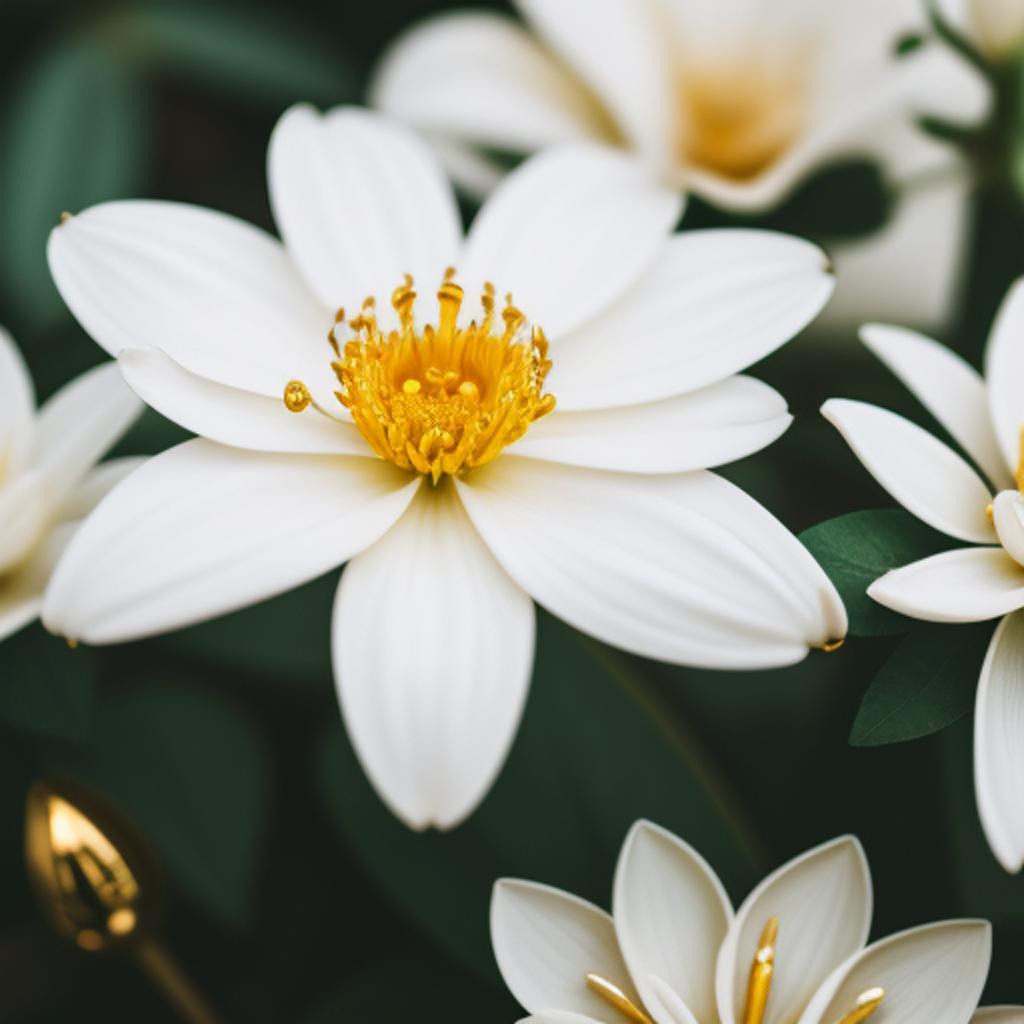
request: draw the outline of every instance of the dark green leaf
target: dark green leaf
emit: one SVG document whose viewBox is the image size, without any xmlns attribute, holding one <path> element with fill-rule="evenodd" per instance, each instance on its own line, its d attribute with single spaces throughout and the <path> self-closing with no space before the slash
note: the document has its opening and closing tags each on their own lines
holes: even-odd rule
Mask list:
<svg viewBox="0 0 1024 1024">
<path fill-rule="evenodd" d="M 214 693 L 189 690 L 175 681 L 175 685 L 149 685 L 121 693 L 101 705 L 90 749 L 71 759 L 62 759 L 58 767 L 96 786 L 129 815 L 156 846 L 172 879 L 211 912 L 228 923 L 241 924 L 246 918 L 264 817 L 268 781 L 263 747 L 239 711 Z"/>
<path fill-rule="evenodd" d="M 905 632 L 911 627 L 911 620 L 881 606 L 867 596 L 866 590 L 873 581 L 888 571 L 950 547 L 952 542 L 901 509 L 858 511 L 818 524 L 800 534 L 800 539 L 823 567 L 838 590 L 846 606 L 850 621 L 850 632 L 854 635 L 886 635 Z"/>
<path fill-rule="evenodd" d="M 710 766 L 673 734 L 665 711 L 638 694 L 567 627 L 542 615 L 533 685 L 524 720 L 509 760 L 491 795 L 466 824 L 449 834 L 412 834 L 388 813 L 368 785 L 339 726 L 331 730 L 319 762 L 321 781 L 334 819 L 365 868 L 397 906 L 442 948 L 483 972 L 493 974 L 486 912 L 491 889 L 497 877 L 513 875 L 557 885 L 603 904 L 608 904 L 615 858 L 630 825 L 638 818 L 650 818 L 682 835 L 709 859 L 726 882 L 738 888 L 750 884 L 752 873 L 749 844 L 710 774 Z"/>
<path fill-rule="evenodd" d="M 22 731 L 63 739 L 79 739 L 87 735 L 91 728 L 95 693 L 96 665 L 95 652 L 87 649 L 70 650 L 64 641 L 50 635 L 36 623 L 0 644 L 0 721 Z"/>
<path fill-rule="evenodd" d="M 7 295 L 36 324 L 58 316 L 63 307 L 48 272 L 45 255 L 46 239 L 63 211 L 74 212 L 94 203 L 131 194 L 137 190 L 147 142 L 145 106 L 136 82 L 95 41 L 87 37 L 71 37 L 46 53 L 15 88 L 0 136 L 0 270 Z"/>
<path fill-rule="evenodd" d="M 970 713 L 973 709 L 979 674 L 987 646 L 995 626 L 993 621 L 966 625 L 919 623 L 903 640 L 872 682 L 865 696 L 852 729 L 850 741 L 855 746 L 874 746 L 914 739 L 940 730 Z"/>
</svg>

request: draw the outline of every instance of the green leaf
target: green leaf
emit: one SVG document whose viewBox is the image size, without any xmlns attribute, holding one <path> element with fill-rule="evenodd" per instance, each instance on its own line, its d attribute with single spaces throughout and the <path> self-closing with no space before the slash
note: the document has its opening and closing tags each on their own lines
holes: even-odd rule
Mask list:
<svg viewBox="0 0 1024 1024">
<path fill-rule="evenodd" d="M 137 82 L 91 37 L 68 37 L 42 57 L 15 88 L 0 134 L 0 271 L 6 295 L 22 314 L 38 325 L 59 317 L 64 307 L 49 277 L 45 254 L 47 237 L 63 211 L 73 212 L 98 202 L 129 195 L 138 189 L 147 142 L 147 115 Z"/>
<path fill-rule="evenodd" d="M 869 686 L 852 729 L 850 743 L 856 746 L 875 746 L 913 739 L 934 733 L 961 719 L 972 711 L 981 667 L 988 644 L 995 627 L 994 621 L 964 625 L 920 623 L 906 636 Z"/>
<path fill-rule="evenodd" d="M 822 566 L 838 590 L 846 606 L 850 621 L 850 632 L 854 635 L 889 635 L 908 631 L 912 625 L 911 620 L 879 605 L 867 596 L 866 590 L 873 581 L 888 571 L 949 548 L 952 542 L 902 509 L 856 511 L 818 524 L 800 533 L 800 539 Z"/>
<path fill-rule="evenodd" d="M 96 653 L 87 649 L 70 650 L 64 641 L 49 635 L 38 622 L 0 643 L 0 721 L 21 731 L 60 739 L 77 740 L 87 735 L 91 729 L 96 687 Z"/>
<path fill-rule="evenodd" d="M 755 874 L 748 841 L 705 762 L 671 731 L 669 714 L 618 674 L 569 628 L 543 615 L 539 621 L 538 652 L 530 698 L 514 749 L 490 796 L 466 824 L 448 834 L 413 834 L 390 815 L 370 788 L 339 725 L 331 730 L 319 758 L 320 779 L 330 810 L 348 845 L 390 899 L 441 948 L 487 975 L 494 975 L 487 923 L 490 892 L 496 878 L 512 875 L 556 885 L 607 906 L 615 860 L 630 825 L 639 818 L 649 818 L 677 832 L 704 854 L 736 892 L 749 886 Z"/>
<path fill-rule="evenodd" d="M 259 845 L 258 838 L 264 820 L 268 780 L 263 747 L 246 720 L 227 701 L 211 692 L 190 691 L 174 679 L 171 685 L 145 685 L 106 699 L 99 710 L 93 741 L 88 750 L 59 760 L 56 767 L 97 787 L 130 816 L 157 848 L 173 881 L 222 921 L 239 926 L 246 921 Z"/>
<path fill-rule="evenodd" d="M 290 14 L 270 14 L 247 7 L 243 14 L 211 5 L 166 3 L 130 6 L 109 19 L 104 28 L 120 51 L 146 71 L 158 69 L 193 80 L 199 77 L 215 87 L 240 93 L 246 98 L 266 101 L 278 105 L 300 100 L 333 104 L 356 96 L 355 82 L 349 59 L 336 39 L 328 46 L 322 38 L 298 31 Z"/>
</svg>

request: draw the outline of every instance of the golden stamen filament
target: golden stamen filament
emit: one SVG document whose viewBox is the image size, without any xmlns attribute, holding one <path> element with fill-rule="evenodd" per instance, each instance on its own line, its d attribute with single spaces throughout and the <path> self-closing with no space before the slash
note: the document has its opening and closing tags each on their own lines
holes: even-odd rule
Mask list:
<svg viewBox="0 0 1024 1024">
<path fill-rule="evenodd" d="M 601 976 L 594 974 L 586 974 L 586 983 L 588 988 L 603 999 L 630 1021 L 634 1024 L 653 1024 L 651 1018 L 631 1001 L 620 988 Z"/>
<path fill-rule="evenodd" d="M 775 945 L 777 938 L 779 923 L 779 917 L 771 917 L 764 927 L 750 970 L 745 1007 L 742 1024 L 762 1024 L 765 1015 L 774 969 Z"/>
<path fill-rule="evenodd" d="M 885 989 L 877 987 L 867 990 L 859 995 L 856 1001 L 854 1009 L 848 1014 L 840 1019 L 836 1024 L 859 1024 L 871 1016 L 882 1002 L 885 996 Z"/>
</svg>

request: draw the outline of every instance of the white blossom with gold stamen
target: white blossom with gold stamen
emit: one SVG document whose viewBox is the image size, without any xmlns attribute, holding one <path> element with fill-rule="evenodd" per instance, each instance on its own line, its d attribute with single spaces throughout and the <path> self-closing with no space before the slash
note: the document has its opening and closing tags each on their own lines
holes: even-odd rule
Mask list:
<svg viewBox="0 0 1024 1024">
<path fill-rule="evenodd" d="M 753 499 L 706 468 L 743 457 L 774 441 L 791 420 L 781 395 L 738 371 L 777 348 L 815 316 L 832 290 L 824 253 L 802 240 L 764 231 L 673 232 L 682 202 L 673 191 L 654 191 L 634 158 L 585 144 L 540 155 L 506 180 L 463 237 L 452 193 L 429 149 L 408 129 L 356 108 L 321 115 L 303 106 L 284 115 L 270 143 L 271 202 L 284 242 L 223 214 L 171 203 L 117 202 L 86 210 L 54 231 L 48 256 L 59 290 L 84 327 L 119 360 L 128 381 L 145 402 L 200 436 L 163 454 L 111 495 L 72 546 L 47 595 L 43 621 L 56 632 L 92 643 L 118 642 L 187 625 L 280 593 L 347 562 L 335 605 L 332 646 L 341 709 L 361 762 L 386 803 L 412 827 L 453 827 L 481 800 L 503 762 L 518 724 L 533 664 L 534 600 L 578 629 L 626 650 L 671 662 L 734 668 L 790 664 L 843 638 L 847 618 L 833 586 L 797 539 Z"/>
</svg>

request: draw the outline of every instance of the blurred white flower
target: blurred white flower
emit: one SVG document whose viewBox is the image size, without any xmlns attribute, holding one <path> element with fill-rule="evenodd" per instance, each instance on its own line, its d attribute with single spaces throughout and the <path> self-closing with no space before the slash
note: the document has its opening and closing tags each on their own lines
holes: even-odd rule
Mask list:
<svg viewBox="0 0 1024 1024">
<path fill-rule="evenodd" d="M 1024 42 L 1024 0 L 937 0 L 938 9 L 951 27 L 960 32 L 987 58 L 996 63 L 1006 60 L 1018 52 Z"/>
<path fill-rule="evenodd" d="M 494 151 L 531 152 L 565 140 L 596 139 L 617 143 L 641 154 L 662 182 L 691 191 L 723 209 L 757 213 L 777 206 L 815 169 L 844 158 L 875 158 L 896 197 L 892 221 L 870 239 L 832 246 L 839 282 L 838 302 L 825 321 L 844 327 L 870 316 L 895 316 L 924 328 L 942 325 L 954 307 L 969 219 L 968 192 L 957 152 L 921 128 L 925 116 L 962 126 L 975 125 L 989 112 L 990 91 L 983 75 L 932 33 L 923 0 L 675 0 L 515 0 L 527 28 L 497 15 L 463 12 L 436 17 L 402 36 L 385 57 L 370 91 L 373 104 L 415 126 L 434 141 L 456 178 L 472 192 L 484 192 L 502 176 Z"/>
<path fill-rule="evenodd" d="M 621 648 L 671 662 L 734 668 L 789 664 L 845 635 L 845 611 L 827 577 L 797 540 L 753 499 L 704 468 L 742 457 L 771 443 L 791 420 L 781 395 L 738 371 L 780 346 L 817 314 L 833 288 L 823 252 L 807 242 L 766 231 L 711 231 L 672 236 L 682 203 L 676 192 L 654 190 L 634 158 L 590 144 L 552 150 L 509 176 L 463 238 L 453 195 L 429 149 L 409 130 L 356 108 L 320 114 L 301 106 L 284 115 L 270 143 L 270 198 L 285 244 L 226 215 L 168 202 L 119 202 L 88 209 L 53 232 L 49 253 L 53 277 L 74 314 L 106 350 L 119 355 L 125 376 L 145 402 L 202 437 L 161 454 L 111 495 L 75 541 L 49 591 L 43 618 L 51 630 L 93 643 L 110 643 L 180 627 L 288 590 L 349 560 L 336 600 L 332 644 L 341 707 L 361 762 L 387 804 L 412 827 L 453 826 L 475 807 L 501 767 L 518 724 L 534 660 L 534 600 L 579 629 Z"/>
<path fill-rule="evenodd" d="M 45 589 L 57 561 L 83 519 L 115 484 L 143 460 L 120 458 L 96 467 L 97 462 L 128 428 L 143 407 L 125 385 L 115 364 L 108 363 L 84 374 L 63 388 L 37 412 L 33 384 L 23 360 L 11 337 L 0 328 L 0 641 L 37 618 Z"/>
<path fill-rule="evenodd" d="M 907 419 L 872 404 L 831 398 L 822 409 L 875 479 L 904 507 L 928 525 L 972 546 L 941 553 L 889 572 L 872 584 L 867 593 L 879 603 L 911 617 L 938 622 L 963 623 L 1004 617 L 992 639 L 980 676 L 975 723 L 975 782 L 980 816 L 993 852 L 1008 871 L 1018 872 L 1024 863 L 1024 615 L 1024 390 L 1024 279 L 1013 286 L 994 323 L 985 358 L 985 379 L 953 352 L 923 336 L 898 327 L 875 325 L 863 327 L 862 340 L 905 384 L 983 472 L 985 479 L 955 451 Z"/>
<path fill-rule="evenodd" d="M 879 1012 L 878 1020 L 915 1024 L 966 1024 L 983 1021 L 1022 1024 L 1024 1007 L 977 1010 L 990 962 L 991 930 L 986 921 L 953 920 L 911 929 L 866 946 L 872 915 L 872 883 L 862 848 L 853 836 L 838 838 L 796 858 L 761 881 L 735 913 L 715 872 L 688 844 L 660 827 L 641 820 L 630 831 L 620 855 L 614 882 L 612 915 L 565 892 L 531 882 L 504 879 L 496 884 L 491 906 L 491 933 L 496 958 L 505 982 L 536 1024 L 595 1024 L 613 1019 L 643 1024 L 858 1024 Z"/>
</svg>

